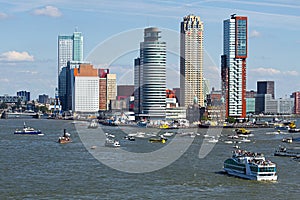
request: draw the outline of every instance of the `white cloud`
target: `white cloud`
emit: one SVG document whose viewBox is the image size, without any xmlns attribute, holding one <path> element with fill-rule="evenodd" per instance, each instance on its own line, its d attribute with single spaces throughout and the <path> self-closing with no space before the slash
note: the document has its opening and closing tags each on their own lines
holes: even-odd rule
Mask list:
<svg viewBox="0 0 300 200">
<path fill-rule="evenodd" d="M 278 70 L 273 68 L 261 68 L 263 67 L 259 68 L 248 70 L 254 74 L 261 76 L 270 75 L 275 75 L 280 74 L 282 73 Z"/>
<path fill-rule="evenodd" d="M 275 75 L 283 76 L 281 75 L 290 76 L 298 76 L 299 74 L 299 72 L 293 70 L 291 71 L 281 71 L 277 69 L 271 68 L 261 68 L 263 67 L 249 70 L 249 75 L 254 74 L 252 75 L 259 76 L 267 76 L 265 77 L 272 76 L 277 76 Z"/>
<path fill-rule="evenodd" d="M 7 52 L 3 52 L 5 53 L 0 54 L 0 61 L 14 62 L 17 61 L 17 62 L 24 61 L 34 61 L 34 57 L 27 52 L 23 51 L 25 52 L 9 51 Z"/>
<path fill-rule="evenodd" d="M 8 83 L 9 81 L 9 79 L 5 78 L 0 78 L 0 82 L 3 82 Z"/>
<path fill-rule="evenodd" d="M 0 12 L 0 20 L 2 20 L 8 18 L 8 15 L 5 13 Z"/>
<path fill-rule="evenodd" d="M 62 16 L 62 15 L 61 11 L 57 8 L 53 6 L 45 6 L 44 8 L 36 9 L 33 11 L 33 14 L 38 15 L 43 15 L 53 17 L 58 17 Z"/>
<path fill-rule="evenodd" d="M 261 33 L 256 30 L 254 30 L 250 32 L 250 36 L 248 37 L 253 38 L 260 37 L 261 35 Z"/>
<path fill-rule="evenodd" d="M 287 71 L 283 72 L 284 75 L 293 76 L 298 76 L 299 74 L 299 72 L 295 71 Z"/>
</svg>

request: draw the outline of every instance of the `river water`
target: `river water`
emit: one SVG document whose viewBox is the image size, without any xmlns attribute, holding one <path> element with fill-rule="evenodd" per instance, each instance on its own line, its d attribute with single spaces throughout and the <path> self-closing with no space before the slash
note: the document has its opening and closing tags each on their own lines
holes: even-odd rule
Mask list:
<svg viewBox="0 0 300 200">
<path fill-rule="evenodd" d="M 274 150 L 278 145 L 282 144 L 281 139 L 291 134 L 274 134 L 274 129 L 253 129 L 253 135 L 251 142 L 238 144 L 243 149 L 262 152 L 266 157 L 277 164 L 278 176 L 278 182 L 260 182 L 247 180 L 229 176 L 223 173 L 222 168 L 224 160 L 231 156 L 233 145 L 224 143 L 228 135 L 233 133 L 233 129 L 223 129 L 220 139 L 204 158 L 199 158 L 199 151 L 201 147 L 206 129 L 196 130 L 199 134 L 194 138 L 192 143 L 179 159 L 167 166 L 152 172 L 142 173 L 129 173 L 114 169 L 102 163 L 92 154 L 92 150 L 83 144 L 81 134 L 78 134 L 78 123 L 82 130 L 86 128 L 85 134 L 94 133 L 101 130 L 115 134 L 121 145 L 121 150 L 131 152 L 152 152 L 169 144 L 172 140 L 168 140 L 166 144 L 150 144 L 147 139 L 137 139 L 133 142 L 124 140 L 124 133 L 130 133 L 149 130 L 147 129 L 128 127 L 102 127 L 92 130 L 87 129 L 87 124 L 81 122 L 75 123 L 71 121 L 38 119 L 2 119 L 0 123 L 0 199 L 299 199 L 300 175 L 300 163 L 290 158 L 273 156 Z M 30 126 L 42 130 L 45 136 L 13 135 L 14 130 L 23 126 L 24 121 Z M 57 143 L 58 137 L 62 135 L 64 128 L 71 134 L 73 142 L 66 144 Z M 132 160 L 133 164 L 143 166 L 139 160 Z M 178 142 L 189 136 L 174 138 Z M 182 133 L 191 131 L 187 130 L 176 130 Z M 289 146 L 300 146 L 300 144 L 293 143 Z M 296 132 L 293 137 L 300 137 Z M 103 149 L 110 147 L 98 147 Z M 173 150 L 170 155 L 174 154 Z"/>
</svg>

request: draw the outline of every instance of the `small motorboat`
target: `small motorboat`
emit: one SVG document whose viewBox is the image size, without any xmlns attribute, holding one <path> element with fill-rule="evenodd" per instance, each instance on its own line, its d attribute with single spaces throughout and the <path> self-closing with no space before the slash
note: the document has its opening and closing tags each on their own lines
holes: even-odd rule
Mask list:
<svg viewBox="0 0 300 200">
<path fill-rule="evenodd" d="M 125 136 L 124 139 L 131 141 L 135 141 L 135 138 L 132 136 Z"/>
<path fill-rule="evenodd" d="M 291 143 L 293 142 L 293 138 L 289 137 L 285 138 L 284 139 L 283 137 L 282 142 Z"/>
<path fill-rule="evenodd" d="M 106 135 L 105 146 L 108 147 L 120 147 L 120 145 L 119 141 L 115 139 L 115 135 L 107 133 L 105 133 Z"/>
<path fill-rule="evenodd" d="M 238 134 L 250 134 L 251 132 L 251 131 L 244 128 L 239 128 L 235 129 L 235 132 Z"/>
<path fill-rule="evenodd" d="M 61 135 L 58 140 L 58 143 L 63 144 L 69 143 L 73 141 L 71 139 L 70 137 L 70 133 L 68 133 L 67 134 L 66 129 L 64 129 L 64 133 L 62 137 Z"/>
</svg>

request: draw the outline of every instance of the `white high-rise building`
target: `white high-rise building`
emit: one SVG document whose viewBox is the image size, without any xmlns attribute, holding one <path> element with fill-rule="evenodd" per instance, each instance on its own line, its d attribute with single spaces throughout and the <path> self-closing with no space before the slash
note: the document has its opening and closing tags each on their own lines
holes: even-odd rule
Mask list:
<svg viewBox="0 0 300 200">
<path fill-rule="evenodd" d="M 199 16 L 189 15 L 185 17 L 181 23 L 180 48 L 180 100 L 181 106 L 186 107 L 195 103 L 197 103 L 200 107 L 204 106 L 203 78 L 203 22 L 201 21 Z"/>
<path fill-rule="evenodd" d="M 80 67 L 78 68 L 73 69 L 73 75 L 74 77 L 72 87 L 73 85 L 72 92 L 72 108 L 73 112 L 92 113 L 98 112 L 99 108 L 99 81 L 98 70 L 93 68 L 93 66 L 89 64 L 80 64 Z"/>
<path fill-rule="evenodd" d="M 135 96 L 138 94 L 140 98 L 134 101 L 139 101 L 134 104 L 141 107 L 135 109 L 140 111 L 140 113 L 135 113 L 139 115 L 138 116 L 154 120 L 159 119 L 165 119 L 166 115 L 166 43 L 160 40 L 161 36 L 161 32 L 158 28 L 153 27 L 144 29 L 144 42 L 140 42 L 140 62 L 135 64 Z"/>
<path fill-rule="evenodd" d="M 58 38 L 58 74 L 59 76 L 62 69 L 62 68 L 67 66 L 67 62 L 73 60 L 73 36 L 67 35 L 59 35 Z"/>
</svg>

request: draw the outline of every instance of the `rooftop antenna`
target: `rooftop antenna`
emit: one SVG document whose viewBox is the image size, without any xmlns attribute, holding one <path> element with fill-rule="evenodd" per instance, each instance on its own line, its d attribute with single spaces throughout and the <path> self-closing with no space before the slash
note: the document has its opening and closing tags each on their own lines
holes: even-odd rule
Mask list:
<svg viewBox="0 0 300 200">
<path fill-rule="evenodd" d="M 75 32 L 78 32 L 78 27 L 76 26 L 75 28 Z"/>
</svg>

